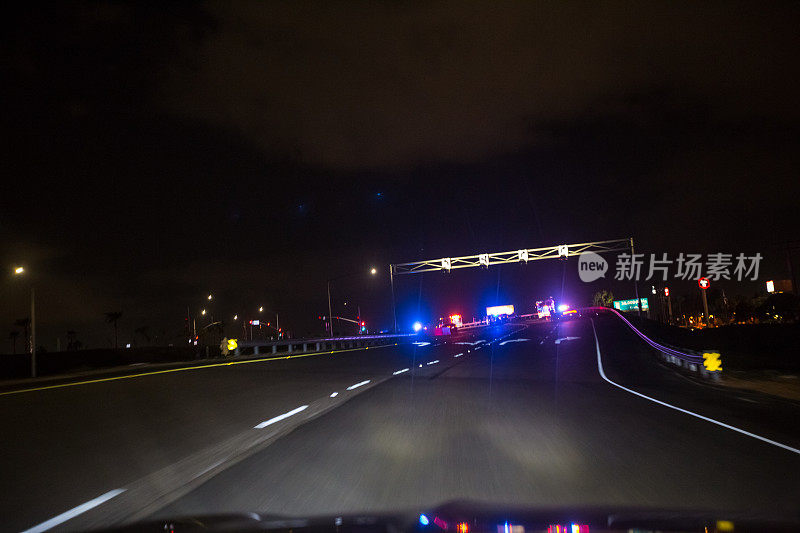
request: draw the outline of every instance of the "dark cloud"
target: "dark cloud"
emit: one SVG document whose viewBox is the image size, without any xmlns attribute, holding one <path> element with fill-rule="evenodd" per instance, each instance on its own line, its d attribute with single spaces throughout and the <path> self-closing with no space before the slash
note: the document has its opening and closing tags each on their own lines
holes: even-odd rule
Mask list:
<svg viewBox="0 0 800 533">
<path fill-rule="evenodd" d="M 198 50 L 199 64 L 186 68 L 175 65 L 160 102 L 171 110 L 240 131 L 270 153 L 291 154 L 315 165 L 351 168 L 398 166 L 441 160 L 461 162 L 516 150 L 541 141 L 536 126 L 540 121 L 568 120 L 584 111 L 599 99 L 663 87 L 705 101 L 710 114 L 726 118 L 756 116 L 797 117 L 798 109 L 791 80 L 797 80 L 798 64 L 793 54 L 800 44 L 796 30 L 797 4 L 772 4 L 767 9 L 752 3 L 611 3 L 575 4 L 531 2 L 498 5 L 469 3 L 404 4 L 372 2 L 336 4 L 206 4 L 216 23 L 216 30 L 207 34 Z"/>
</svg>

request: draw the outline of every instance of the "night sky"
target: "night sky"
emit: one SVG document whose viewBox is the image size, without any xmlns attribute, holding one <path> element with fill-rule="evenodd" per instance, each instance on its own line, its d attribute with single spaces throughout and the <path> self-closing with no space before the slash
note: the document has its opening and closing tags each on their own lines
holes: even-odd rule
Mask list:
<svg viewBox="0 0 800 533">
<path fill-rule="evenodd" d="M 326 278 L 354 274 L 334 283 L 335 315 L 359 304 L 371 327 L 390 328 L 388 263 L 634 236 L 641 252 L 761 252 L 765 257 L 760 280 L 788 277 L 782 243 L 799 240 L 799 3 L 600 3 L 526 2 L 513 4 L 358 2 L 338 3 L 69 3 L 30 6 L 3 15 L 2 107 L 4 184 L 0 198 L 0 257 L 7 273 L 18 263 L 29 269 L 26 279 L 1 278 L 0 336 L 27 313 L 28 287 L 36 285 L 39 343 L 52 350 L 71 328 L 88 347 L 108 346 L 113 335 L 103 316 L 106 311 L 122 311 L 120 342 L 129 342 L 133 329 L 144 325 L 161 342 L 179 342 L 187 309 L 196 314 L 209 291 L 216 296 L 209 310 L 229 324 L 234 312 L 250 318 L 261 304 L 296 334 L 321 331 L 317 315 L 327 313 Z M 511 301 L 522 308 L 561 289 L 561 264 L 551 263 L 398 279 L 399 325 L 457 310 L 470 317 L 486 305 Z M 601 281 L 582 286 L 569 263 L 566 294 L 583 304 L 594 290 L 606 287 L 627 298 L 632 289 Z M 761 282 L 722 284 L 731 294 L 764 292 Z M 675 285 L 677 292 L 693 290 L 689 282 Z"/>
</svg>

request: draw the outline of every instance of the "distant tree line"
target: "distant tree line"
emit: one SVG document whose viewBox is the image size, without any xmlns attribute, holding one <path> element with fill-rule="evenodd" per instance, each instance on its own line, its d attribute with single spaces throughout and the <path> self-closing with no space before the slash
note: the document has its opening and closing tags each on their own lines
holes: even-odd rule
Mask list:
<svg viewBox="0 0 800 533">
<path fill-rule="evenodd" d="M 709 314 L 718 317 L 720 323 L 741 323 L 766 322 L 789 323 L 800 321 L 800 298 L 792 293 L 783 292 L 765 295 L 755 295 L 751 297 L 740 295 L 729 297 L 721 289 L 709 289 L 706 295 L 709 309 Z M 676 320 L 680 317 L 701 314 L 703 309 L 700 292 L 695 291 L 683 295 L 673 296 L 672 304 Z M 607 290 L 599 290 L 593 294 L 592 303 L 595 306 L 612 307 L 614 298 L 613 293 Z M 660 304 L 660 300 L 655 299 L 650 305 L 651 309 Z"/>
</svg>

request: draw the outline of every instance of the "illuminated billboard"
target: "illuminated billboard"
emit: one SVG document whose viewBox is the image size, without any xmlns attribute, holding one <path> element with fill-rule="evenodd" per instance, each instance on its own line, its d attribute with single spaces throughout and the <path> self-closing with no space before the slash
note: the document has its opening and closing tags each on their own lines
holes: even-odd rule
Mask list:
<svg viewBox="0 0 800 533">
<path fill-rule="evenodd" d="M 504 315 L 510 315 L 514 314 L 514 306 L 509 304 L 510 305 L 504 305 L 488 307 L 486 308 L 486 312 L 487 316 L 491 316 L 496 317 Z"/>
</svg>

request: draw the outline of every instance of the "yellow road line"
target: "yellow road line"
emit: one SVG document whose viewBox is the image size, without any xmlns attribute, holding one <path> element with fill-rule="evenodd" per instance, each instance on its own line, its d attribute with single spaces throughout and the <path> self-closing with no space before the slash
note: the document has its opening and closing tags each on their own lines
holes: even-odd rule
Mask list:
<svg viewBox="0 0 800 533">
<path fill-rule="evenodd" d="M 302 353 L 294 355 L 235 361 L 192 366 L 154 371 L 118 376 L 73 382 L 10 391 L 0 392 L 0 396 L 16 394 L 82 385 L 141 377 L 176 372 L 244 364 L 266 362 L 313 356 L 346 352 L 365 350 L 370 347 L 363 347 L 359 348 L 354 348 L 320 352 Z M 372 348 L 378 348 L 398 345 L 396 344 L 379 345 Z"/>
</svg>

